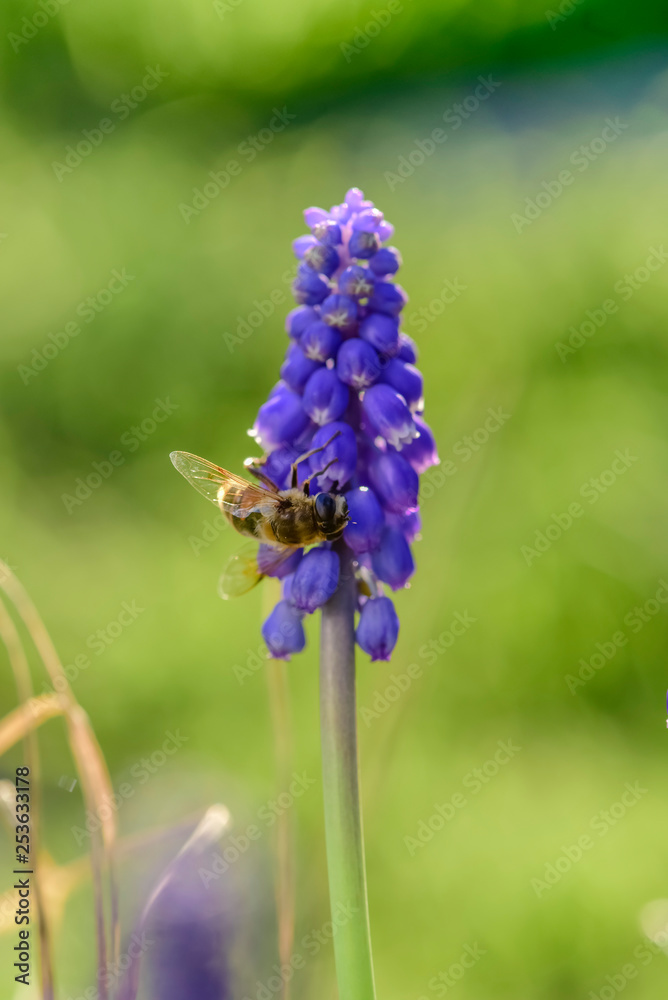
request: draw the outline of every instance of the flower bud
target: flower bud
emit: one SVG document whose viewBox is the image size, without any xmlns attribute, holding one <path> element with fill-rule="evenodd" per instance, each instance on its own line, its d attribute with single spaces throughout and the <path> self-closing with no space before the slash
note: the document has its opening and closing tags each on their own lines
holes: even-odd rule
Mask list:
<svg viewBox="0 0 668 1000">
<path fill-rule="evenodd" d="M 342 240 L 342 235 L 340 226 L 334 220 L 326 219 L 315 224 L 312 228 L 313 235 L 321 242 L 328 246 L 337 246 L 341 244 Z"/>
<path fill-rule="evenodd" d="M 381 660 L 389 660 L 397 641 L 399 630 L 399 620 L 395 610 L 394 605 L 390 598 L 382 596 L 367 600 L 361 611 L 356 633 L 356 640 L 359 646 L 371 657 L 372 661 Z"/>
<path fill-rule="evenodd" d="M 344 530 L 343 536 L 344 540 L 351 550 L 356 554 L 366 553 L 377 547 L 380 541 L 384 525 L 384 517 L 383 510 L 375 494 L 370 488 L 363 486 L 345 493 L 350 519 Z"/>
<path fill-rule="evenodd" d="M 377 232 L 379 226 L 383 220 L 383 213 L 379 210 L 375 208 L 368 208 L 358 213 L 353 220 L 352 226 L 354 231 L 361 231 L 369 233 L 373 233 Z"/>
<path fill-rule="evenodd" d="M 303 264 L 298 267 L 297 275 L 292 286 L 294 297 L 298 303 L 313 306 L 323 301 L 329 294 L 330 288 L 325 278 L 317 273 L 307 265 Z"/>
<path fill-rule="evenodd" d="M 418 494 L 419 484 L 418 475 L 408 462 L 399 453 L 392 451 L 375 456 L 370 465 L 369 474 L 372 487 L 386 510 L 392 513 L 402 514 L 418 508 Z"/>
<path fill-rule="evenodd" d="M 286 357 L 280 369 L 281 378 L 291 389 L 298 393 L 302 393 L 310 376 L 323 365 L 317 361 L 306 357 L 299 344 L 291 343 L 286 353 Z"/>
<path fill-rule="evenodd" d="M 348 247 L 350 257 L 360 259 L 367 259 L 373 256 L 377 252 L 380 247 L 380 240 L 378 235 L 374 232 L 367 232 L 360 230 L 356 230 L 351 235 Z"/>
<path fill-rule="evenodd" d="M 303 402 L 303 408 L 315 423 L 322 425 L 338 419 L 344 412 L 348 404 L 349 390 L 338 378 L 335 371 L 327 368 L 321 368 L 311 375 L 304 389 Z"/>
<path fill-rule="evenodd" d="M 399 360 L 412 364 L 416 364 L 418 357 L 418 353 L 417 346 L 411 337 L 403 331 L 399 335 L 399 350 L 397 356 Z"/>
<path fill-rule="evenodd" d="M 335 357 L 341 342 L 341 336 L 335 328 L 321 320 L 317 320 L 306 329 L 300 339 L 300 347 L 306 357 L 315 361 L 324 362 L 331 358 Z"/>
<path fill-rule="evenodd" d="M 418 434 L 411 414 L 403 397 L 390 386 L 383 384 L 375 384 L 365 391 L 362 403 L 363 412 L 375 434 L 379 435 L 395 448 L 401 449 L 402 445 L 410 443 Z"/>
<path fill-rule="evenodd" d="M 413 365 L 394 358 L 390 360 L 384 368 L 379 380 L 395 389 L 405 400 L 410 410 L 420 410 L 423 404 L 423 378 L 418 369 Z"/>
<path fill-rule="evenodd" d="M 301 236 L 295 239 L 292 244 L 293 252 L 298 259 L 303 259 L 308 251 L 312 248 L 316 246 L 318 242 L 315 236 L 309 234 Z"/>
<path fill-rule="evenodd" d="M 282 387 L 261 406 L 253 428 L 253 435 L 266 451 L 270 451 L 283 444 L 289 444 L 301 435 L 308 427 L 309 419 L 303 408 L 300 396 L 287 387 Z M 312 379 L 320 373 L 315 372 L 310 378 Z"/>
<path fill-rule="evenodd" d="M 392 526 L 385 526 L 380 543 L 371 554 L 372 567 L 376 576 L 394 590 L 404 587 L 415 571 L 415 567 L 410 547 L 402 531 Z"/>
<path fill-rule="evenodd" d="M 392 356 L 396 354 L 399 348 L 399 324 L 395 318 L 376 312 L 372 312 L 362 321 L 359 327 L 359 336 L 371 344 L 381 354 Z"/>
<path fill-rule="evenodd" d="M 361 266 L 353 264 L 346 268 L 339 277 L 338 284 L 340 292 L 356 299 L 362 299 L 367 298 L 373 293 L 374 282 L 373 278 L 368 269 Z"/>
<path fill-rule="evenodd" d="M 379 375 L 381 368 L 381 362 L 377 352 L 369 343 L 358 338 L 352 338 L 343 342 L 338 352 L 336 368 L 337 374 L 341 381 L 357 390 L 363 389 L 371 385 Z"/>
<path fill-rule="evenodd" d="M 271 657 L 278 659 L 289 660 L 292 653 L 300 653 L 304 648 L 306 641 L 300 614 L 296 608 L 285 600 L 280 600 L 262 625 L 261 632 Z"/>
<path fill-rule="evenodd" d="M 369 309 L 391 316 L 398 316 L 408 300 L 408 297 L 402 287 L 391 282 L 377 281 L 374 286 L 374 291 L 368 302 Z"/>
<path fill-rule="evenodd" d="M 338 585 L 340 566 L 337 553 L 329 549 L 323 548 L 314 548 L 307 553 L 300 563 L 294 575 L 291 590 L 291 600 L 298 609 L 306 613 L 312 613 L 324 604 L 334 593 Z"/>
<path fill-rule="evenodd" d="M 339 256 L 335 248 L 315 241 L 315 244 L 307 249 L 304 255 L 304 262 L 316 272 L 324 274 L 328 277 L 332 276 L 339 266 Z"/>
<path fill-rule="evenodd" d="M 317 207 L 311 207 L 304 210 L 303 214 L 306 225 L 310 228 L 327 221 L 330 215 L 324 209 Z"/>
<path fill-rule="evenodd" d="M 285 327 L 286 331 L 292 339 L 298 340 L 301 336 L 307 326 L 319 319 L 319 314 L 312 306 L 298 306 L 289 312 L 286 318 Z"/>
<path fill-rule="evenodd" d="M 386 247 L 378 250 L 369 260 L 369 268 L 377 278 L 382 276 L 395 274 L 402 262 L 401 256 L 398 250 L 393 247 Z"/>
<path fill-rule="evenodd" d="M 333 464 L 321 475 L 315 481 L 319 491 L 330 492 L 336 483 L 337 493 L 342 491 L 354 474 L 357 462 L 357 445 L 355 433 L 347 423 L 335 421 L 319 428 L 313 437 L 311 448 L 318 448 L 325 445 L 337 431 L 338 436 L 310 459 L 310 473 L 323 469 L 331 460 Z M 312 486 L 311 493 L 315 492 Z"/>
<path fill-rule="evenodd" d="M 407 445 L 402 448 L 402 455 L 418 474 L 422 474 L 429 468 L 440 463 L 435 441 L 430 428 L 420 416 L 414 416 L 414 423 L 419 433 L 417 437 Z"/>
<path fill-rule="evenodd" d="M 354 332 L 357 322 L 358 309 L 356 301 L 348 295 L 332 294 L 322 302 L 321 311 L 322 319 L 328 324 L 336 328 L 343 334 Z"/>
</svg>

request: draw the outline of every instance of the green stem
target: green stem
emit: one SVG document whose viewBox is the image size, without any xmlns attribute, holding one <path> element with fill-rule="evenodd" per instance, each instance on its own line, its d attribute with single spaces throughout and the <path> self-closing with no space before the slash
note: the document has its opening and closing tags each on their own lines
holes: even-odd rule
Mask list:
<svg viewBox="0 0 668 1000">
<path fill-rule="evenodd" d="M 350 551 L 340 542 L 336 547 L 341 561 L 341 576 L 338 590 L 323 608 L 322 617 L 320 682 L 321 686 L 321 736 L 327 858 L 332 918 L 335 926 L 334 947 L 339 1000 L 375 1000 L 375 991 L 371 950 L 358 778 L 356 722 L 354 631 L 355 587 Z"/>
</svg>

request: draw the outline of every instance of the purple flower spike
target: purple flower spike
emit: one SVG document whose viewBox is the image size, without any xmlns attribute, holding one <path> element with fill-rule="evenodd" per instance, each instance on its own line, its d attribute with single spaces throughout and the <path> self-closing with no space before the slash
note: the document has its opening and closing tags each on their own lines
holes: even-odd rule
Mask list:
<svg viewBox="0 0 668 1000">
<path fill-rule="evenodd" d="M 270 452 L 281 445 L 288 444 L 301 435 L 308 428 L 309 420 L 303 408 L 300 396 L 286 386 L 275 393 L 260 409 L 253 430 L 253 435 L 266 451 Z M 320 372 L 315 372 L 311 379 L 317 376 Z"/>
<path fill-rule="evenodd" d="M 260 468 L 280 492 L 292 487 L 292 466 L 304 453 L 309 455 L 297 465 L 297 482 L 303 490 L 308 479 L 310 496 L 321 493 L 319 525 L 327 525 L 326 510 L 342 513 L 341 495 L 346 498 L 349 516 L 340 536 L 354 555 L 355 571 L 374 597 L 358 599 L 357 643 L 375 660 L 389 659 L 397 639 L 399 623 L 392 601 L 383 595 L 383 583 L 395 589 L 403 587 L 415 570 L 410 545 L 420 536 L 419 475 L 439 460 L 432 432 L 421 417 L 423 385 L 415 342 L 399 328 L 407 293 L 393 280 L 401 264 L 401 255 L 394 246 L 381 246 L 392 237 L 393 227 L 359 188 L 350 188 L 342 202 L 328 210 L 311 206 L 303 213 L 310 234 L 298 236 L 292 245 L 299 262 L 292 289 L 298 306 L 289 313 L 285 327 L 290 339 L 277 383 L 259 412 L 252 433 L 265 450 Z M 257 557 L 259 570 L 280 579 L 282 598 L 262 628 L 272 656 L 287 658 L 304 647 L 303 616 L 322 606 L 335 591 L 339 578 L 338 542 L 322 540 L 307 551 L 297 546 L 287 559 L 276 561 L 276 548 L 262 544 Z M 337 528 L 327 532 L 328 539 L 337 536 Z"/>
<path fill-rule="evenodd" d="M 307 249 L 304 255 L 304 261 L 317 272 L 325 275 L 330 278 L 339 266 L 339 255 L 334 247 L 315 242 L 315 245 Z"/>
<path fill-rule="evenodd" d="M 353 338 L 343 342 L 337 354 L 337 374 L 341 381 L 357 390 L 361 390 L 373 384 L 380 374 L 382 365 L 377 352 L 369 343 L 358 338 Z"/>
<path fill-rule="evenodd" d="M 358 555 L 371 551 L 379 545 L 384 525 L 384 517 L 383 510 L 374 492 L 369 487 L 360 487 L 346 493 L 346 497 L 350 519 L 344 530 L 344 540 L 354 553 Z"/>
<path fill-rule="evenodd" d="M 386 453 L 377 455 L 371 464 L 369 474 L 372 486 L 384 507 L 388 512 L 400 514 L 417 509 L 419 482 L 418 475 L 408 462 L 399 453 L 389 451 Z"/>
<path fill-rule="evenodd" d="M 309 250 L 318 245 L 317 239 L 312 235 L 304 235 L 295 239 L 292 244 L 294 254 L 299 260 L 303 259 Z"/>
<path fill-rule="evenodd" d="M 380 544 L 372 553 L 371 557 L 373 570 L 378 578 L 395 590 L 403 588 L 415 571 L 415 566 L 410 547 L 402 531 L 394 527 L 386 526 L 383 532 Z"/>
<path fill-rule="evenodd" d="M 302 335 L 299 345 L 305 356 L 313 361 L 324 362 L 336 356 L 342 338 L 336 329 L 323 321 L 319 320 L 309 326 Z"/>
<path fill-rule="evenodd" d="M 302 393 L 309 378 L 322 365 L 319 361 L 306 357 L 299 344 L 290 344 L 280 371 L 281 377 L 288 386 L 297 393 Z"/>
<path fill-rule="evenodd" d="M 337 329 L 343 334 L 348 334 L 354 331 L 357 323 L 358 307 L 354 299 L 346 295 L 338 294 L 332 294 L 323 301 L 321 308 L 322 319 L 327 323 Z"/>
<path fill-rule="evenodd" d="M 377 278 L 395 274 L 403 262 L 401 256 L 397 249 L 393 247 L 380 248 L 369 261 L 369 268 Z"/>
<path fill-rule="evenodd" d="M 359 259 L 369 259 L 377 252 L 380 247 L 380 240 L 378 236 L 375 232 L 366 232 L 362 230 L 357 230 L 352 233 L 348 247 L 350 256 Z"/>
<path fill-rule="evenodd" d="M 420 410 L 423 400 L 423 379 L 421 374 L 415 366 L 392 358 L 385 367 L 380 377 L 380 381 L 390 386 L 402 395 L 411 410 Z"/>
<path fill-rule="evenodd" d="M 310 459 L 310 473 L 314 473 L 333 462 L 323 475 L 317 476 L 316 483 L 319 490 L 325 492 L 331 491 L 336 483 L 336 491 L 341 493 L 355 472 L 357 461 L 357 445 L 355 433 L 349 425 L 342 422 L 336 421 L 319 428 L 313 438 L 312 449 L 328 445 Z M 338 431 L 338 436 L 328 444 L 327 443 Z"/>
<path fill-rule="evenodd" d="M 356 633 L 356 640 L 359 646 L 371 657 L 372 661 L 381 660 L 388 661 L 397 641 L 399 630 L 399 620 L 393 603 L 389 597 L 378 597 L 367 601 L 362 609 Z"/>
<path fill-rule="evenodd" d="M 347 388 L 339 379 L 334 370 L 323 368 L 315 372 L 309 379 L 304 389 L 303 404 L 304 409 L 315 423 L 322 425 L 338 419 L 344 412 L 348 404 L 349 392 Z"/>
<path fill-rule="evenodd" d="M 350 296 L 356 299 L 366 299 L 372 294 L 374 285 L 374 280 L 368 269 L 360 265 L 351 265 L 343 271 L 339 279 L 339 288 L 345 295 Z"/>
<path fill-rule="evenodd" d="M 408 300 L 408 298 L 402 287 L 391 282 L 377 281 L 374 287 L 374 291 L 369 300 L 368 306 L 371 310 L 391 316 L 398 316 Z"/>
<path fill-rule="evenodd" d="M 418 437 L 402 449 L 402 455 L 418 474 L 422 474 L 429 468 L 440 463 L 434 438 L 430 428 L 420 417 L 416 416 L 414 422 L 419 433 Z"/>
<path fill-rule="evenodd" d="M 397 319 L 381 313 L 371 312 L 362 322 L 359 327 L 359 336 L 367 341 L 381 353 L 390 356 L 395 355 L 399 348 L 399 325 Z"/>
<path fill-rule="evenodd" d="M 314 548 L 305 555 L 294 575 L 291 588 L 291 601 L 300 611 L 310 614 L 323 605 L 334 593 L 338 585 L 340 566 L 338 555 L 334 552 L 325 548 Z"/>
<path fill-rule="evenodd" d="M 377 384 L 365 391 L 362 403 L 363 412 L 375 434 L 379 435 L 395 448 L 400 449 L 404 445 L 410 443 L 418 434 L 412 416 L 404 398 L 391 385 Z"/>
<path fill-rule="evenodd" d="M 298 267 L 298 272 L 292 287 L 295 300 L 301 304 L 312 306 L 319 304 L 329 295 L 330 288 L 325 278 L 317 273 L 310 266 L 302 264 Z"/>
<path fill-rule="evenodd" d="M 292 604 L 285 600 L 281 600 L 274 608 L 262 626 L 261 632 L 271 657 L 275 659 L 289 660 L 292 654 L 301 652 L 305 648 L 306 641 L 300 613 Z"/>
<path fill-rule="evenodd" d="M 399 360 L 412 364 L 417 364 L 418 356 L 417 346 L 410 336 L 403 332 L 399 333 L 399 350 L 397 356 Z"/>
<path fill-rule="evenodd" d="M 319 314 L 313 307 L 307 306 L 299 306 L 290 311 L 286 317 L 285 328 L 287 334 L 293 339 L 298 340 L 307 326 L 319 319 Z"/>
</svg>

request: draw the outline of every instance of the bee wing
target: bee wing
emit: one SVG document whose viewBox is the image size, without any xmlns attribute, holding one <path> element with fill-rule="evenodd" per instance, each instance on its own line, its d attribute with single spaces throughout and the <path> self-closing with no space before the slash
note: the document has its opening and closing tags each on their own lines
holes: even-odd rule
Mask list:
<svg viewBox="0 0 668 1000">
<path fill-rule="evenodd" d="M 290 556 L 297 550 L 291 546 L 265 546 L 263 555 L 264 573 L 259 569 L 257 557 L 258 548 L 256 543 L 251 542 L 243 547 L 228 560 L 219 581 L 218 590 L 220 596 L 225 600 L 245 594 L 249 591 L 270 571 L 271 575 Z"/>
<path fill-rule="evenodd" d="M 191 453 L 179 451 L 170 453 L 170 458 L 174 466 L 195 489 L 213 503 L 236 516 L 244 518 L 253 512 L 259 511 L 268 517 L 273 513 L 281 498 L 277 492 L 262 488 L 242 478 Z M 226 488 L 236 486 L 243 495 L 241 500 L 226 500 L 219 497 L 221 487 Z"/>
<path fill-rule="evenodd" d="M 218 584 L 218 592 L 221 598 L 225 600 L 240 596 L 250 591 L 264 577 L 257 566 L 257 545 L 251 543 L 230 557 L 224 568 Z"/>
</svg>

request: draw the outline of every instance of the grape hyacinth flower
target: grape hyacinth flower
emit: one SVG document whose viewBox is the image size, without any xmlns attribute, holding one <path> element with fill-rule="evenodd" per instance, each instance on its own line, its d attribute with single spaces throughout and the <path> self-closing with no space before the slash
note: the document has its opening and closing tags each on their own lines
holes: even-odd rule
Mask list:
<svg viewBox="0 0 668 1000">
<path fill-rule="evenodd" d="M 292 243 L 299 264 L 292 291 L 298 304 L 286 318 L 289 342 L 278 382 L 261 408 L 250 433 L 265 450 L 262 470 L 281 491 L 291 486 L 291 464 L 297 463 L 298 487 L 308 481 L 317 521 L 344 495 L 349 519 L 337 541 L 324 541 L 273 569 L 269 554 L 261 552 L 257 562 L 261 571 L 281 579 L 281 598 L 263 625 L 262 634 L 272 658 L 289 659 L 305 647 L 304 617 L 322 608 L 321 653 L 321 725 L 326 837 L 331 906 L 351 905 L 355 916 L 337 931 L 334 944 L 339 995 L 346 1000 L 373 1000 L 375 993 L 371 955 L 357 772 L 355 684 L 355 643 L 373 660 L 390 660 L 400 630 L 399 618 L 389 593 L 407 586 L 415 570 L 411 546 L 419 534 L 418 476 L 439 461 L 433 435 L 424 419 L 423 378 L 417 367 L 417 345 L 401 329 L 401 314 L 408 296 L 394 280 L 402 259 L 397 249 L 385 245 L 394 229 L 359 189 L 351 188 L 342 203 L 328 210 L 312 207 L 303 213 L 309 231 Z"/>
<path fill-rule="evenodd" d="M 389 659 L 398 635 L 398 621 L 385 587 L 396 590 L 407 585 L 415 569 L 410 547 L 418 529 L 418 476 L 438 461 L 433 435 L 423 418 L 423 379 L 417 367 L 417 345 L 399 328 L 407 294 L 394 280 L 402 261 L 398 249 L 383 245 L 394 231 L 383 215 L 357 188 L 347 192 L 344 202 L 328 211 L 313 207 L 303 213 L 309 232 L 293 240 L 293 250 L 300 263 L 293 288 L 298 305 L 288 316 L 285 327 L 290 339 L 277 385 L 259 412 L 252 433 L 267 453 L 264 467 L 282 490 L 289 486 L 290 462 L 311 449 L 325 447 L 299 466 L 299 482 L 312 475 L 311 492 L 342 493 L 347 497 L 350 520 L 343 533 L 343 544 L 325 542 L 306 557 L 292 573 L 281 572 L 284 595 L 262 630 L 271 656 L 288 659 L 305 646 L 301 619 L 327 603 L 338 580 L 342 551 L 352 555 L 351 573 L 361 582 L 355 599 L 360 616 L 358 643 L 373 659 Z M 385 612 L 365 610 L 376 601 Z"/>
</svg>

